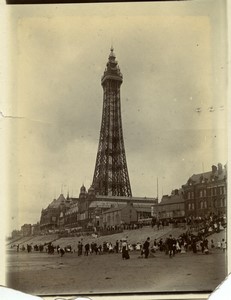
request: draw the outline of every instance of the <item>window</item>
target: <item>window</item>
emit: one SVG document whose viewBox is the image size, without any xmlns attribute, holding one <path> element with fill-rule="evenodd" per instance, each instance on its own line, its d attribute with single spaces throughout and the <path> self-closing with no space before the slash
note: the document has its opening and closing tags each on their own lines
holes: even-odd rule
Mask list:
<svg viewBox="0 0 231 300">
<path fill-rule="evenodd" d="M 204 197 L 206 197 L 206 189 L 204 189 Z"/>
<path fill-rule="evenodd" d="M 192 203 L 192 210 L 196 209 L 195 208 L 194 203 Z"/>
<path fill-rule="evenodd" d="M 190 199 L 190 192 L 188 192 L 187 195 L 187 199 Z"/>
<path fill-rule="evenodd" d="M 222 203 L 222 207 L 225 207 L 226 206 L 225 202 L 225 198 L 222 198 L 221 203 Z"/>
<path fill-rule="evenodd" d="M 204 201 L 204 208 L 207 208 L 207 201 Z"/>
<path fill-rule="evenodd" d="M 224 192 L 224 187 L 220 187 L 220 194 L 221 196 Z"/>
<path fill-rule="evenodd" d="M 188 206 L 188 210 L 191 210 L 191 203 L 189 203 Z"/>
<path fill-rule="evenodd" d="M 203 201 L 201 201 L 200 204 L 200 209 L 203 209 Z"/>
<path fill-rule="evenodd" d="M 199 193 L 200 198 L 204 197 L 203 196 L 203 191 L 201 189 Z"/>
</svg>

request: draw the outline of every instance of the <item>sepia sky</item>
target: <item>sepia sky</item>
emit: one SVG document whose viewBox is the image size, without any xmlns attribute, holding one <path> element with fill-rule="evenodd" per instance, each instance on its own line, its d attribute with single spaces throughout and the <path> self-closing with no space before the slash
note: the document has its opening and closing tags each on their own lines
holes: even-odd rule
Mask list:
<svg viewBox="0 0 231 300">
<path fill-rule="evenodd" d="M 112 44 L 124 79 L 121 89 L 122 117 L 126 156 L 133 196 L 157 197 L 157 176 L 159 184 L 159 198 L 164 194 L 170 194 L 172 189 L 180 188 L 192 174 L 210 170 L 213 163 L 227 163 L 226 115 L 227 111 L 226 79 L 225 2 L 221 1 L 193 1 L 183 2 L 91 4 L 29 6 L 10 6 L 9 11 L 9 61 L 7 86 L 9 101 L 3 112 L 6 117 L 1 122 L 1 126 L 8 129 L 8 177 L 9 229 L 18 228 L 25 223 L 34 223 L 39 221 L 41 209 L 45 207 L 63 191 L 65 197 L 69 189 L 70 195 L 77 197 L 82 183 L 88 188 L 92 181 L 98 144 L 102 112 L 103 91 L 101 85 L 101 79 Z"/>
</svg>

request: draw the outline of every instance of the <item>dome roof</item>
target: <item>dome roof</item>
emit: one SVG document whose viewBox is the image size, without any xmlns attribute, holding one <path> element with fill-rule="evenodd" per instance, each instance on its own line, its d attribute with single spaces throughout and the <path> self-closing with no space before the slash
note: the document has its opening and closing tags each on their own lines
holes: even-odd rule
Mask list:
<svg viewBox="0 0 231 300">
<path fill-rule="evenodd" d="M 82 185 L 80 189 L 80 193 L 86 193 L 86 189 L 84 185 Z"/>
<path fill-rule="evenodd" d="M 89 195 L 90 194 L 94 194 L 95 192 L 95 190 L 93 186 L 91 186 L 88 190 Z"/>
</svg>

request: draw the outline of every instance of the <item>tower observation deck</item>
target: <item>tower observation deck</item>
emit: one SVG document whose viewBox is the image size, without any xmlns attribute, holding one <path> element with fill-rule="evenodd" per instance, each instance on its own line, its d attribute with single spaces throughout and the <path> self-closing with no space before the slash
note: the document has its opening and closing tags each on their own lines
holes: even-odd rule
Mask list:
<svg viewBox="0 0 231 300">
<path fill-rule="evenodd" d="M 112 47 L 105 70 L 101 80 L 101 84 L 103 88 L 103 106 L 102 119 L 99 142 L 94 174 L 92 186 L 93 186 L 97 194 L 101 195 L 116 196 L 124 196 L 131 197 L 132 195 L 128 172 L 126 160 L 125 150 L 123 137 L 121 113 L 120 88 L 123 81 L 123 77 L 115 57 L 114 50 Z"/>
</svg>

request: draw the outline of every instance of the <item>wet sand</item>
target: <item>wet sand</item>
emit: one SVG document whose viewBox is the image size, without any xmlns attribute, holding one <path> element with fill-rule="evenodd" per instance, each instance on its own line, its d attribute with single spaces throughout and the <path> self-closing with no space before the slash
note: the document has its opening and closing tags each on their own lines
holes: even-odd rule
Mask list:
<svg viewBox="0 0 231 300">
<path fill-rule="evenodd" d="M 61 258 L 57 253 L 51 255 L 34 252 L 30 253 L 22 252 L 17 253 L 14 249 L 7 252 L 7 276 L 8 282 L 7 286 L 27 293 L 39 295 L 84 294 L 114 293 L 163 292 L 181 292 L 185 291 L 190 292 L 209 292 L 215 289 L 226 276 L 226 254 L 219 249 L 214 249 L 208 256 L 201 253 L 194 254 L 190 252 L 183 254 L 177 254 L 173 259 L 160 252 L 154 254 L 154 256 L 147 259 L 139 258 L 140 253 L 135 251 L 130 253 L 130 260 L 122 260 L 121 254 L 111 254 L 82 256 L 78 257 L 76 253 L 67 253 Z"/>
</svg>

